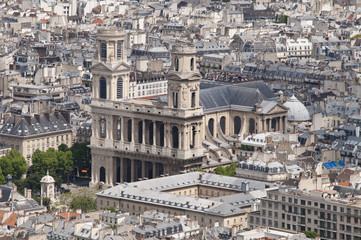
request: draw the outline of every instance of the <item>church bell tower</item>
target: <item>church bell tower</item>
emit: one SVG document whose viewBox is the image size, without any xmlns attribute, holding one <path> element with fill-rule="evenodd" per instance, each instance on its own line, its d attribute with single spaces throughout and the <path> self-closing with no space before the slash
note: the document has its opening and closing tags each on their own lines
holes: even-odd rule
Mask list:
<svg viewBox="0 0 361 240">
<path fill-rule="evenodd" d="M 115 101 L 129 98 L 129 78 L 130 68 L 126 61 L 126 56 L 124 46 L 125 33 L 120 30 L 108 29 L 99 30 L 97 37 L 97 61 L 99 62 L 92 66 L 91 71 L 93 75 L 92 81 L 93 99 L 98 100 L 106 100 Z"/>
<path fill-rule="evenodd" d="M 199 108 L 199 81 L 201 76 L 196 66 L 196 51 L 194 46 L 180 44 L 178 45 L 174 45 L 172 49 L 171 56 L 172 61 L 170 69 L 168 73 L 168 108 L 185 109 L 192 109 Z"/>
</svg>

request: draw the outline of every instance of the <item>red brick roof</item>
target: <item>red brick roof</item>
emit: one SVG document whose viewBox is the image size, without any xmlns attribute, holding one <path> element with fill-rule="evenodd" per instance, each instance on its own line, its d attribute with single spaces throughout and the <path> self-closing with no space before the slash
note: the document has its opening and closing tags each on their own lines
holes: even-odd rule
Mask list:
<svg viewBox="0 0 361 240">
<path fill-rule="evenodd" d="M 66 221 L 69 221 L 70 219 L 75 217 L 76 218 L 80 217 L 80 214 L 79 213 L 71 212 L 63 212 L 59 214 L 64 218 L 65 218 Z"/>
</svg>

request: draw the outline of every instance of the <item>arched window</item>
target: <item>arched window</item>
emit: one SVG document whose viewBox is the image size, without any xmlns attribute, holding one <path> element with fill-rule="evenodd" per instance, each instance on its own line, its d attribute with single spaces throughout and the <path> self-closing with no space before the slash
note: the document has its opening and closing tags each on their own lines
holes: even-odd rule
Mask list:
<svg viewBox="0 0 361 240">
<path fill-rule="evenodd" d="M 250 120 L 249 118 L 249 132 L 250 134 L 255 133 L 255 121 L 252 117 Z"/>
<path fill-rule="evenodd" d="M 172 141 L 173 139 L 172 144 L 173 142 L 172 147 L 175 148 L 179 148 L 179 137 L 178 139 L 179 135 L 178 128 L 174 126 L 172 129 Z"/>
<path fill-rule="evenodd" d="M 100 121 L 100 138 L 106 138 L 106 120 L 103 118 L 101 118 Z"/>
<path fill-rule="evenodd" d="M 105 181 L 106 171 L 104 167 L 101 167 L 100 170 L 100 175 L 99 179 L 100 181 L 105 183 L 106 179 Z"/>
<path fill-rule="evenodd" d="M 107 44 L 104 42 L 102 42 L 101 45 L 101 58 L 102 58 L 106 59 L 107 55 Z"/>
<path fill-rule="evenodd" d="M 194 71 L 194 58 L 191 58 L 190 65 L 191 71 Z"/>
<path fill-rule="evenodd" d="M 239 116 L 235 116 L 237 117 L 234 117 L 234 134 L 239 134 L 241 129 L 241 120 Z"/>
<path fill-rule="evenodd" d="M 209 119 L 208 123 L 208 127 L 211 135 L 213 136 L 214 134 L 214 119 L 212 118 L 210 119 Z"/>
<path fill-rule="evenodd" d="M 99 97 L 102 99 L 106 99 L 107 97 L 107 86 L 106 79 L 103 77 L 101 77 L 99 83 L 100 87 L 99 85 Z"/>
<path fill-rule="evenodd" d="M 119 41 L 117 43 L 117 57 L 118 59 L 122 58 L 122 43 L 123 42 Z"/>
<path fill-rule="evenodd" d="M 122 77 L 119 77 L 117 80 L 117 97 L 118 99 L 123 98 L 123 81 Z"/>
<path fill-rule="evenodd" d="M 117 121 L 116 129 L 117 133 L 116 131 L 117 136 L 116 134 L 117 140 L 121 140 L 121 118 L 118 118 Z"/>
<path fill-rule="evenodd" d="M 175 71 L 178 71 L 179 67 L 179 62 L 178 58 L 175 58 Z"/>
<path fill-rule="evenodd" d="M 225 134 L 226 124 L 226 119 L 223 115 L 220 120 L 220 126 L 223 133 L 224 134 Z"/>
</svg>

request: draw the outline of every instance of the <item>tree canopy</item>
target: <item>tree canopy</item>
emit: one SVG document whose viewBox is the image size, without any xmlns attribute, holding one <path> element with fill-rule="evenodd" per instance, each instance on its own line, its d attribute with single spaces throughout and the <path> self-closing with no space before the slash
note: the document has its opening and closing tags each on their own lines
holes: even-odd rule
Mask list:
<svg viewBox="0 0 361 240">
<path fill-rule="evenodd" d="M 5 178 L 9 173 L 13 178 L 14 179 L 21 179 L 24 174 L 26 173 L 27 169 L 27 163 L 25 159 L 20 153 L 17 149 L 13 149 L 0 159 L 0 164 L 1 174 L 0 180 L 2 183 L 5 182 Z"/>
<path fill-rule="evenodd" d="M 318 233 L 317 233 L 313 231 L 303 231 L 301 232 L 305 234 L 307 238 L 311 238 L 314 239 L 318 237 L 319 237 Z"/>
<path fill-rule="evenodd" d="M 235 163 L 231 163 L 230 165 L 226 167 L 218 166 L 215 170 L 214 172 L 219 175 L 230 176 L 235 176 L 236 172 L 237 164 Z"/>
<path fill-rule="evenodd" d="M 27 178 L 25 181 L 25 187 L 31 188 L 32 190 L 36 192 L 40 190 L 40 181 L 42 177 L 46 175 L 47 171 L 49 171 L 49 174 L 54 178 L 56 187 L 60 187 L 63 177 L 72 172 L 73 168 L 73 156 L 70 150 L 65 151 L 59 150 L 58 151 L 53 148 L 49 148 L 47 151 L 43 152 L 38 149 L 34 152 L 34 154 L 32 158 L 33 164 L 30 168 Z"/>
<path fill-rule="evenodd" d="M 77 174 L 79 177 L 81 170 L 86 170 L 90 175 L 91 167 L 91 151 L 89 147 L 88 148 L 89 143 L 75 143 L 70 149 L 73 155 L 74 161 L 74 166 L 77 170 Z"/>
</svg>

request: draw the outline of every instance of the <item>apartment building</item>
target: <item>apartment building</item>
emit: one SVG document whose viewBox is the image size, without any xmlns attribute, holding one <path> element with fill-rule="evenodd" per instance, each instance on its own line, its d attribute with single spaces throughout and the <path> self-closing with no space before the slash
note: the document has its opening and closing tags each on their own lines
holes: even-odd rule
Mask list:
<svg viewBox="0 0 361 240">
<path fill-rule="evenodd" d="M 307 39 L 301 38 L 296 40 L 292 39 L 287 39 L 286 42 L 286 47 L 288 54 L 289 57 L 294 57 L 302 59 L 306 59 L 311 58 L 312 50 L 313 46 L 311 42 Z"/>
<path fill-rule="evenodd" d="M 348 199 L 340 199 L 338 191 L 332 190 L 316 190 L 308 192 L 304 192 L 300 190 L 292 189 L 280 189 L 267 192 L 267 197 L 261 200 L 260 211 L 251 212 L 248 219 L 250 228 L 253 229 L 257 227 L 273 227 L 286 229 L 299 232 L 307 230 L 317 232 L 322 240 L 338 239 L 339 240 L 357 240 L 361 239 L 361 201 L 356 196 Z"/>
</svg>

